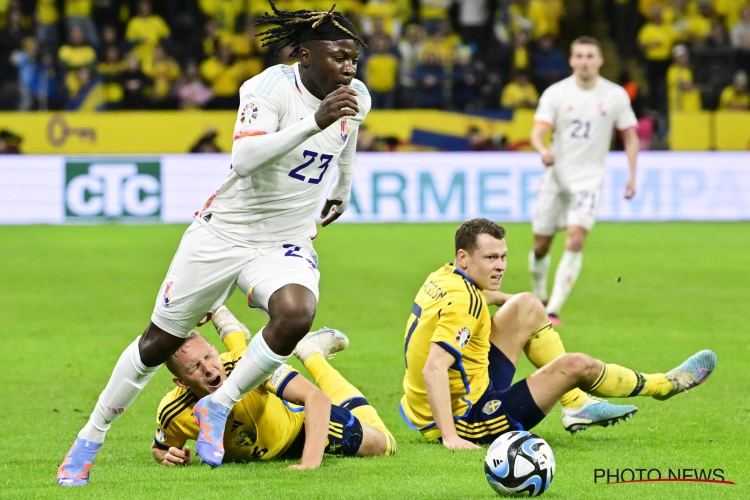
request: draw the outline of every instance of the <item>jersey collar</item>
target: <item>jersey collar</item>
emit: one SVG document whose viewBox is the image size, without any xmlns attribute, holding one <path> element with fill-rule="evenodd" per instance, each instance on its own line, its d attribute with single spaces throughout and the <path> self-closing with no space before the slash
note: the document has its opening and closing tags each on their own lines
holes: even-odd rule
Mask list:
<svg viewBox="0 0 750 500">
<path fill-rule="evenodd" d="M 461 276 L 469 282 L 473 286 L 478 288 L 474 281 L 458 268 L 452 263 L 447 264 L 453 268 L 453 273 Z"/>
<path fill-rule="evenodd" d="M 307 90 L 305 86 L 303 85 L 299 71 L 299 62 L 292 65 L 294 72 L 295 81 L 294 82 L 296 89 L 302 97 L 303 101 L 311 107 L 317 110 L 320 106 L 322 101 L 317 98 Z"/>
</svg>

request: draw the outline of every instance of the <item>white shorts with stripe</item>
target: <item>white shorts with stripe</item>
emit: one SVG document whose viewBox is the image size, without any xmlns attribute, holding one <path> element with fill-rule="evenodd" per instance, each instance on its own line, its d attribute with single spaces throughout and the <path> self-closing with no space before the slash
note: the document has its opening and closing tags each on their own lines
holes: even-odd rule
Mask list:
<svg viewBox="0 0 750 500">
<path fill-rule="evenodd" d="M 561 184 L 548 168 L 543 177 L 536 204 L 536 210 L 532 225 L 534 234 L 548 236 L 552 236 L 558 231 L 563 230 L 572 225 L 580 226 L 590 231 L 595 224 L 602 191 L 601 181 L 597 179 L 593 182 L 585 183 L 577 183 L 566 186 Z"/>
<path fill-rule="evenodd" d="M 186 231 L 157 296 L 151 320 L 158 327 L 175 336 L 186 337 L 201 319 L 212 313 L 226 301 L 237 286 L 248 298 L 248 306 L 268 310 L 268 301 L 273 293 L 287 284 L 298 284 L 306 287 L 315 294 L 316 300 L 319 296 L 318 285 L 320 275 L 317 269 L 317 257 L 310 240 L 253 247 L 238 246 L 217 236 L 196 221 Z"/>
</svg>

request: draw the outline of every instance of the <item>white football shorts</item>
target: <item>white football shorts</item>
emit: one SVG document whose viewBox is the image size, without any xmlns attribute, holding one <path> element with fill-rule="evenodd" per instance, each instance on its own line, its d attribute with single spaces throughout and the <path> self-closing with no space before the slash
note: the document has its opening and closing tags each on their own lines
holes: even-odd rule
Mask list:
<svg viewBox="0 0 750 500">
<path fill-rule="evenodd" d="M 186 337 L 202 318 L 208 317 L 229 298 L 237 285 L 248 298 L 248 305 L 268 312 L 268 301 L 273 293 L 287 284 L 299 284 L 313 291 L 317 300 L 319 296 L 319 273 L 317 269 L 317 256 L 310 241 L 286 243 L 255 247 L 237 246 L 220 238 L 195 221 L 185 233 L 157 296 L 151 320 L 158 327 L 175 336 Z"/>
<path fill-rule="evenodd" d="M 545 172 L 537 198 L 536 205 L 536 212 L 532 224 L 534 234 L 550 236 L 572 225 L 580 226 L 589 231 L 594 227 L 602 192 L 601 182 L 576 184 L 564 187 L 551 172 Z"/>
</svg>

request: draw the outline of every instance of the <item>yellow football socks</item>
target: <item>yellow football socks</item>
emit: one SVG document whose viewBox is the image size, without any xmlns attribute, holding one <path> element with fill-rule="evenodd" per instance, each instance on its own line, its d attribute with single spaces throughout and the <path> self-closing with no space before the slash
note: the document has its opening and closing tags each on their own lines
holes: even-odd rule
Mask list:
<svg viewBox="0 0 750 500">
<path fill-rule="evenodd" d="M 548 321 L 532 335 L 524 348 L 526 354 L 529 360 L 535 367 L 539 368 L 549 363 L 561 355 L 566 353 L 564 346 L 559 335 Z M 580 408 L 584 403 L 587 395 L 581 390 L 576 388 L 568 392 L 562 396 L 561 402 L 564 407 L 571 408 Z"/>
<path fill-rule="evenodd" d="M 349 399 L 357 397 L 366 399 L 360 391 L 349 382 L 336 370 L 330 365 L 322 354 L 316 352 L 307 357 L 303 364 L 313 377 L 319 388 L 330 397 L 333 404 L 338 405 Z M 352 414 L 360 420 L 383 432 L 386 438 L 386 448 L 385 455 L 391 455 L 396 453 L 396 445 L 395 440 L 384 424 L 377 412 L 370 404 L 355 407 L 351 410 Z"/>
<path fill-rule="evenodd" d="M 241 331 L 232 332 L 226 335 L 222 340 L 222 341 L 230 352 L 240 348 L 248 346 L 245 337 L 245 332 L 240 330 Z"/>
<path fill-rule="evenodd" d="M 606 397 L 660 396 L 668 395 L 673 389 L 671 382 L 667 379 L 665 374 L 645 374 L 614 364 L 602 364 L 602 368 L 595 382 L 586 390 L 597 396 Z"/>
</svg>

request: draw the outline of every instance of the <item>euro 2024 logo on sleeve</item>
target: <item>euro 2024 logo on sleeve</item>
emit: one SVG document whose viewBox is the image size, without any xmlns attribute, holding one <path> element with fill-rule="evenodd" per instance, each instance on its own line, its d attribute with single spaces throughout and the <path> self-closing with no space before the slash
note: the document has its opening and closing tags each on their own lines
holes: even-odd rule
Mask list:
<svg viewBox="0 0 750 500">
<path fill-rule="evenodd" d="M 65 180 L 65 213 L 67 218 L 72 219 L 90 218 L 94 219 L 105 218 L 155 218 L 161 215 L 161 180 L 159 160 L 140 160 L 134 161 L 112 160 L 73 160 L 66 163 Z"/>
</svg>

